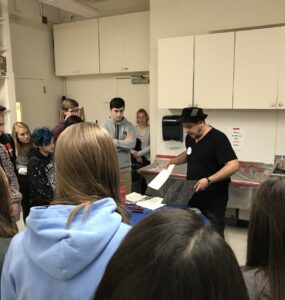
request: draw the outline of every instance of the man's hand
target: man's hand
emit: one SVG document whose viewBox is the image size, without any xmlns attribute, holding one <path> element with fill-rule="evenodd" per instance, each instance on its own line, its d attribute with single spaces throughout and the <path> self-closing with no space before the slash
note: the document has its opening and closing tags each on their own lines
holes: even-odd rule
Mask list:
<svg viewBox="0 0 285 300">
<path fill-rule="evenodd" d="M 138 162 L 142 164 L 143 164 L 143 159 L 141 157 L 137 157 L 136 160 Z"/>
<path fill-rule="evenodd" d="M 129 141 L 134 139 L 134 136 L 131 134 L 127 134 L 125 138 L 125 141 Z"/>
<path fill-rule="evenodd" d="M 167 169 L 169 166 L 169 165 L 174 164 L 175 164 L 174 158 L 172 159 L 171 159 L 165 164 L 164 168 Z"/>
<path fill-rule="evenodd" d="M 135 159 L 139 158 L 139 156 L 138 151 L 134 150 L 131 151 L 131 152 L 134 158 L 137 158 Z"/>
<path fill-rule="evenodd" d="M 197 193 L 198 191 L 207 189 L 209 185 L 209 183 L 207 179 L 208 178 L 203 178 L 199 180 L 194 186 L 194 187 L 196 190 Z"/>
</svg>

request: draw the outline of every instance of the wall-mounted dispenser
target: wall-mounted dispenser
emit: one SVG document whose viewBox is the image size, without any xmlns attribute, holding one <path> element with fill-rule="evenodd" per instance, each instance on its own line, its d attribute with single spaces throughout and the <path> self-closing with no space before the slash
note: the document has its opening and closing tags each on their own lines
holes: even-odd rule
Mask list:
<svg viewBox="0 0 285 300">
<path fill-rule="evenodd" d="M 179 115 L 166 115 L 168 116 L 163 116 L 162 121 L 162 130 L 163 140 L 166 141 L 176 141 L 183 142 L 183 130 L 180 119 L 182 117 Z"/>
</svg>

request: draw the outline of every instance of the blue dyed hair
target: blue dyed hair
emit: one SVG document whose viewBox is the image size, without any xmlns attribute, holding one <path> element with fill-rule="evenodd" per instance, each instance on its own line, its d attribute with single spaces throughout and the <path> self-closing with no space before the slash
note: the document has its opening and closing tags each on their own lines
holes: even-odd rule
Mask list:
<svg viewBox="0 0 285 300">
<path fill-rule="evenodd" d="M 40 127 L 42 128 L 37 128 L 33 131 L 32 135 L 32 139 L 34 143 L 36 146 L 49 145 L 53 137 L 53 135 L 51 131 L 46 127 Z"/>
</svg>

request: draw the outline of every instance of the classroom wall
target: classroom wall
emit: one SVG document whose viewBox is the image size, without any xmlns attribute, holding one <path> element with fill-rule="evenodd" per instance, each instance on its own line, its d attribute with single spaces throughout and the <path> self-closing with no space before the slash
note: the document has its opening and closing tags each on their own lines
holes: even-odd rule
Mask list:
<svg viewBox="0 0 285 300">
<path fill-rule="evenodd" d="M 135 125 L 135 119 L 136 111 L 140 108 L 145 108 L 148 112 L 149 108 L 149 84 L 132 84 L 131 79 L 131 75 L 120 76 L 118 75 L 92 75 L 90 76 L 74 76 L 66 77 L 66 95 L 79 101 L 80 105 L 84 107 L 86 120 L 95 122 L 97 120 L 101 125 L 107 116 L 109 116 L 109 101 L 115 97 L 121 97 L 125 100 L 126 104 L 125 117 Z"/>
<path fill-rule="evenodd" d="M 209 0 L 198 1 L 180 0 L 175 1 L 171 0 L 150 0 L 150 23 L 151 45 L 151 66 L 150 109 L 151 139 L 152 159 L 156 153 L 165 154 L 171 154 L 176 155 L 183 150 L 183 144 L 179 145 L 175 144 L 172 146 L 162 141 L 161 119 L 163 115 L 174 112 L 157 108 L 157 38 L 171 37 L 187 35 L 203 34 L 219 30 L 232 29 L 256 26 L 261 26 L 285 23 L 285 2 L 281 0 L 274 0 L 270 1 L 262 0 L 242 0 L 238 1 L 232 0 L 219 0 L 215 1 Z M 273 163 L 275 154 L 285 154 L 285 142 L 284 136 L 285 130 L 284 111 L 258 110 L 208 110 L 209 117 L 208 121 L 215 127 L 224 131 L 227 133 L 227 129 L 236 126 L 241 128 L 244 135 L 243 142 L 240 149 L 237 154 L 241 160 L 254 161 Z"/>
<path fill-rule="evenodd" d="M 40 126 L 44 126 L 52 127 L 57 124 L 59 115 L 60 98 L 63 94 L 64 83 L 62 78 L 55 77 L 54 68 L 52 25 L 60 20 L 59 10 L 52 7 L 46 6 L 41 7 L 37 1 L 31 0 L 20 1 L 14 0 L 10 0 L 9 5 L 10 25 L 13 67 L 15 78 L 15 84 L 16 100 L 22 103 L 22 113 L 23 121 L 30 125 L 31 129 Z M 42 24 L 41 17 L 42 13 L 47 16 L 48 24 Z"/>
</svg>

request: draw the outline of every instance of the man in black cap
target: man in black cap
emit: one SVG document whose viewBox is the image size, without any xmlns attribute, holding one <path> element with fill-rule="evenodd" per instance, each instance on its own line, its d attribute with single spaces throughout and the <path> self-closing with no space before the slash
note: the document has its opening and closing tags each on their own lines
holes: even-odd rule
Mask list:
<svg viewBox="0 0 285 300">
<path fill-rule="evenodd" d="M 189 206 L 199 208 L 210 220 L 217 229 L 223 235 L 225 223 L 224 222 L 225 212 L 228 199 L 228 191 L 230 180 L 230 176 L 236 172 L 239 168 L 239 163 L 236 155 L 226 135 L 218 130 L 205 123 L 207 116 L 200 107 L 191 107 L 189 108 L 184 108 L 182 112 L 181 119 L 182 125 L 187 134 L 185 142 L 186 150 L 176 157 L 170 160 L 167 165 L 174 164 L 182 164 L 187 162 L 187 180 L 198 180 L 195 186 L 196 192 L 189 202 Z"/>
</svg>

